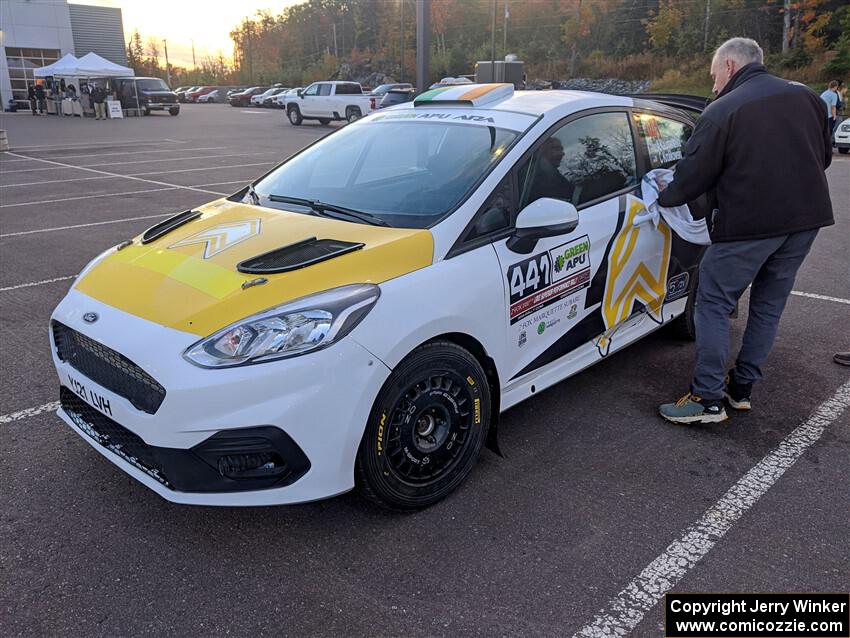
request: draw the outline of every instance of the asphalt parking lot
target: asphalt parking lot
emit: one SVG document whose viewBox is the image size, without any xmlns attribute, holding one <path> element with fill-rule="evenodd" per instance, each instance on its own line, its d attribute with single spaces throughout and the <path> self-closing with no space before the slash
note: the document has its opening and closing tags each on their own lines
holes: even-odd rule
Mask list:
<svg viewBox="0 0 850 638">
<path fill-rule="evenodd" d="M 505 413 L 499 430 L 504 459 L 486 451 L 468 480 L 448 499 L 424 512 L 403 516 L 378 511 L 352 494 L 308 505 L 254 509 L 189 507 L 169 504 L 106 461 L 54 415 L 58 393 L 47 337 L 48 317 L 88 259 L 173 213 L 233 192 L 293 152 L 340 125 L 290 127 L 280 111 L 186 104 L 181 115 L 107 121 L 3 114 L 13 152 L 0 154 L 0 432 L 0 625 L 4 636 L 269 635 L 480 636 L 661 635 L 664 620 L 659 598 L 665 590 L 709 592 L 850 591 L 850 373 L 830 360 L 834 351 L 850 349 L 850 157 L 836 155 L 828 174 L 837 224 L 822 231 L 798 277 L 763 384 L 754 391 L 755 410 L 712 427 L 684 428 L 665 424 L 656 415 L 656 404 L 682 395 L 689 381 L 694 349 L 664 330 Z M 739 340 L 746 316 L 745 299 L 734 332 Z"/>
</svg>

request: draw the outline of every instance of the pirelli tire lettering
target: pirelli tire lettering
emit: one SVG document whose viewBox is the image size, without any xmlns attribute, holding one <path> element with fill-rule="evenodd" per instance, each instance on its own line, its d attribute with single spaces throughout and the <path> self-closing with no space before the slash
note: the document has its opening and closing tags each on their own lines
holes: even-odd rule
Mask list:
<svg viewBox="0 0 850 638">
<path fill-rule="evenodd" d="M 486 374 L 472 354 L 452 342 L 433 342 L 418 348 L 393 371 L 379 395 L 358 454 L 357 477 L 363 492 L 381 504 L 397 509 L 416 509 L 433 500 L 438 500 L 455 487 L 471 469 L 485 442 L 490 419 L 490 394 Z"/>
</svg>

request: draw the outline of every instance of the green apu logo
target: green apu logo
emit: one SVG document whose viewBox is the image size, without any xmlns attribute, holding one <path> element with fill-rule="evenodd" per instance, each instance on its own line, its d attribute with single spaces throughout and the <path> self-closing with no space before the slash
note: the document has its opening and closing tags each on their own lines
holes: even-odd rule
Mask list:
<svg viewBox="0 0 850 638">
<path fill-rule="evenodd" d="M 560 254 L 556 256 L 554 264 L 555 272 L 559 273 L 566 268 L 571 269 L 585 265 L 587 261 L 587 254 L 590 247 L 589 242 L 585 241 L 569 247 Z"/>
<path fill-rule="evenodd" d="M 546 325 L 544 321 L 540 322 L 537 328 L 538 335 L 539 334 L 543 334 L 546 328 Z"/>
</svg>

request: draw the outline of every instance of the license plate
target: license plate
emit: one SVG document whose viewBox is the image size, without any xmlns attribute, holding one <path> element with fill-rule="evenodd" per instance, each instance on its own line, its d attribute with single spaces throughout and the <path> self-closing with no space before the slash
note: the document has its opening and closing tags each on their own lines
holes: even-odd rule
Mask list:
<svg viewBox="0 0 850 638">
<path fill-rule="evenodd" d="M 90 405 L 104 414 L 111 417 L 112 413 L 109 400 L 68 374 L 67 377 L 69 382 L 68 385 L 71 390 Z"/>
</svg>

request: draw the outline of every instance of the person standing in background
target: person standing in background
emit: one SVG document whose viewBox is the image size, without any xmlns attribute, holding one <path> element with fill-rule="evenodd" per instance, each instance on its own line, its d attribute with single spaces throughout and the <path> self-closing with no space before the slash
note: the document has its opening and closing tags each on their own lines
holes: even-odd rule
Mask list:
<svg viewBox="0 0 850 638">
<path fill-rule="evenodd" d="M 38 104 L 38 108 L 39 114 L 43 114 L 46 110 L 46 93 L 43 84 L 37 84 L 34 90 L 35 96 Z"/>
<path fill-rule="evenodd" d="M 104 89 L 99 84 L 95 84 L 91 94 L 91 98 L 94 104 L 96 120 L 106 119 L 106 111 L 105 100 L 106 94 Z"/>
<path fill-rule="evenodd" d="M 34 87 L 31 83 L 28 88 L 28 99 L 33 116 L 37 116 L 37 100 Z"/>
<path fill-rule="evenodd" d="M 839 100 L 838 93 L 837 94 L 839 83 L 835 79 L 829 83 L 827 88 L 820 96 L 826 106 L 826 111 L 829 122 L 829 130 L 833 131 L 835 127 L 837 116 L 837 108 Z"/>
</svg>

